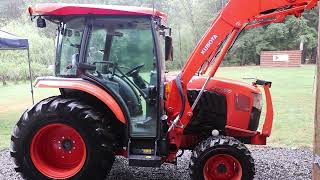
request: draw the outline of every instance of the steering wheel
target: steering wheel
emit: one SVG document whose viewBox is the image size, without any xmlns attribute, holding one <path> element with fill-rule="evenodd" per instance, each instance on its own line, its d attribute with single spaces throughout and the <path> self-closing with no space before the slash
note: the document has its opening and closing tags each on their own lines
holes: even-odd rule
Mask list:
<svg viewBox="0 0 320 180">
<path fill-rule="evenodd" d="M 139 72 L 139 71 L 143 66 L 144 68 L 144 64 L 141 64 L 129 70 L 125 75 L 127 76 L 131 76 Z"/>
</svg>

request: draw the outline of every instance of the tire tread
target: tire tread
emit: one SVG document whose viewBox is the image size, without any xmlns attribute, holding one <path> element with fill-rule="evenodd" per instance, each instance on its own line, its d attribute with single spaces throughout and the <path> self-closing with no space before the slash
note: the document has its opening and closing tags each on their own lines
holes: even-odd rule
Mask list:
<svg viewBox="0 0 320 180">
<path fill-rule="evenodd" d="M 213 148 L 226 147 L 230 147 L 234 148 L 244 156 L 249 163 L 247 168 L 248 170 L 247 174 L 249 176 L 241 179 L 250 180 L 254 179 L 255 171 L 254 160 L 249 150 L 244 144 L 232 137 L 226 136 L 218 136 L 216 137 L 210 137 L 207 139 L 198 144 L 198 145 L 193 151 L 191 155 L 189 167 L 189 172 L 191 179 L 195 180 L 199 180 L 199 164 L 201 160 L 201 156 L 211 149 Z"/>
<path fill-rule="evenodd" d="M 96 130 L 104 127 L 104 122 L 110 121 L 100 113 L 94 110 L 93 108 L 74 98 L 65 98 L 62 96 L 54 96 L 41 101 L 30 109 L 24 112 L 14 128 L 11 138 L 11 148 L 10 152 L 15 164 L 15 170 L 25 179 L 49 179 L 44 177 L 38 178 L 39 172 L 34 172 L 34 168 L 32 168 L 30 164 L 26 164 L 24 152 L 24 148 L 26 140 L 26 134 L 28 134 L 32 131 L 31 127 L 40 119 L 52 115 L 58 116 L 67 114 L 71 117 L 76 117 L 84 122 L 79 122 L 82 126 L 87 125 L 86 127 L 81 127 L 88 129 L 87 131 L 92 130 L 88 136 L 91 137 L 90 142 L 94 147 L 90 147 L 95 157 L 90 157 L 91 161 L 90 164 L 95 167 L 89 167 L 91 170 L 81 170 L 81 176 L 75 175 L 72 179 L 105 179 L 108 173 L 111 169 L 115 158 L 113 152 L 115 147 L 113 147 L 114 142 L 110 143 L 112 140 L 116 140 L 112 128 L 106 128 L 104 134 Z M 104 143 L 104 147 L 100 145 Z"/>
</svg>

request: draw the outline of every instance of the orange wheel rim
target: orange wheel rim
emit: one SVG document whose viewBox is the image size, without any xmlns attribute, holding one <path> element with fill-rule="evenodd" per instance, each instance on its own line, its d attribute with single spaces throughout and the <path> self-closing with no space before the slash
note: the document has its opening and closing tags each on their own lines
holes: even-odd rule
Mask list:
<svg viewBox="0 0 320 180">
<path fill-rule="evenodd" d="M 204 166 L 203 171 L 204 179 L 207 180 L 240 180 L 242 176 L 242 168 L 240 162 L 234 157 L 230 155 L 224 154 L 218 154 L 220 155 L 215 155 L 209 158 L 206 162 Z"/>
<path fill-rule="evenodd" d="M 77 174 L 81 170 L 84 165 L 86 158 L 86 146 L 80 134 L 73 128 L 67 125 L 58 123 L 47 125 L 38 130 L 36 134 L 33 136 L 30 148 L 30 153 L 31 159 L 36 169 L 46 176 L 50 178 L 59 179 L 64 179 L 69 178 Z"/>
</svg>

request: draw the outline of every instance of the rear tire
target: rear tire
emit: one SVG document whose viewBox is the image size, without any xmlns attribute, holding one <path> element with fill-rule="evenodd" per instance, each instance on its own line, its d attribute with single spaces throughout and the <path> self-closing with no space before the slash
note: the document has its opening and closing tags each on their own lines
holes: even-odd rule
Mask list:
<svg viewBox="0 0 320 180">
<path fill-rule="evenodd" d="M 211 180 L 215 179 L 224 180 L 240 180 L 238 179 L 247 180 L 253 180 L 255 173 L 254 161 L 249 150 L 239 141 L 231 137 L 219 136 L 217 137 L 211 137 L 201 142 L 193 151 L 191 158 L 189 167 L 191 179 L 198 180 Z"/>
<path fill-rule="evenodd" d="M 68 99 L 58 96 L 43 100 L 37 104 L 31 109 L 24 112 L 14 129 L 11 138 L 11 155 L 16 165 L 15 170 L 21 174 L 24 179 L 32 180 L 39 179 L 71 179 L 75 180 L 90 179 L 105 179 L 112 167 L 115 158 L 114 155 L 115 137 L 110 127 L 104 127 L 104 122 L 109 121 L 91 107 L 75 99 Z"/>
</svg>

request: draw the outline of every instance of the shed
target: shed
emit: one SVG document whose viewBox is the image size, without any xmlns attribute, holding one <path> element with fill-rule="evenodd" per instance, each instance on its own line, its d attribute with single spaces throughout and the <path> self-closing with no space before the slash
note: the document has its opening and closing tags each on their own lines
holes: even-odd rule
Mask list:
<svg viewBox="0 0 320 180">
<path fill-rule="evenodd" d="M 289 51 L 261 51 L 260 60 L 260 66 L 263 67 L 297 67 L 301 66 L 302 52 L 303 51 L 297 50 L 293 50 Z"/>
</svg>

